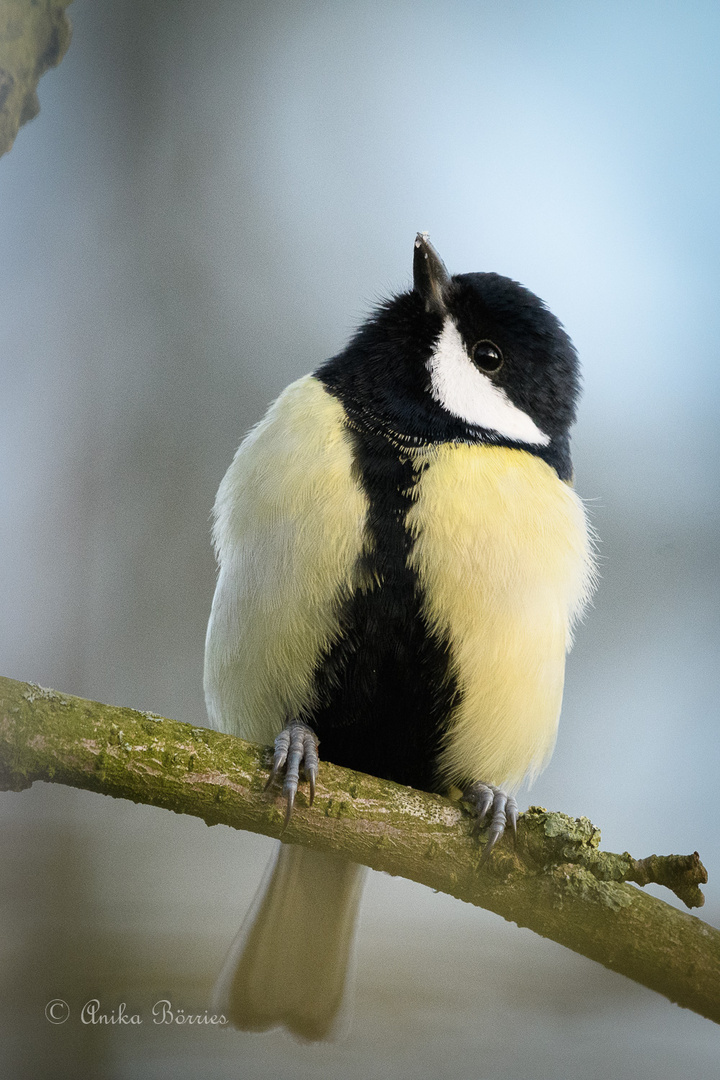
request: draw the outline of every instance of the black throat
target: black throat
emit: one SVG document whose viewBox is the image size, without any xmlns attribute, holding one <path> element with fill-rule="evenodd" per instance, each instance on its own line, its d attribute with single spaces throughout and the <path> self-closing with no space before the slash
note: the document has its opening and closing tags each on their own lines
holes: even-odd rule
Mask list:
<svg viewBox="0 0 720 1080">
<path fill-rule="evenodd" d="M 325 362 L 314 374 L 330 394 L 341 400 L 350 424 L 361 433 L 383 436 L 398 449 L 449 442 L 498 446 L 525 451 L 542 459 L 555 470 L 561 480 L 570 481 L 573 474 L 569 434 L 556 434 L 547 446 L 526 444 L 511 440 L 492 431 L 469 423 L 445 411 L 432 399 L 429 388 L 430 376 L 427 372 L 426 384 L 407 383 L 402 394 L 397 394 L 397 386 L 382 377 L 383 371 L 374 372 L 357 345 Z M 414 360 L 415 369 L 425 371 L 427 356 L 420 354 Z"/>
</svg>

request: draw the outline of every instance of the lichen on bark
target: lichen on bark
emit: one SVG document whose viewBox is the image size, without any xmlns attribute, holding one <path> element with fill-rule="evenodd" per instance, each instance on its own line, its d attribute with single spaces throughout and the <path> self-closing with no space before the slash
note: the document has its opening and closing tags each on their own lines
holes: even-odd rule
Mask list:
<svg viewBox="0 0 720 1080">
<path fill-rule="evenodd" d="M 0 4 L 0 156 L 10 150 L 20 127 L 36 116 L 40 108 L 37 92 L 38 80 L 48 69 L 58 64 L 67 50 L 71 36 L 71 27 L 65 11 L 71 0 L 3 0 Z"/>
<path fill-rule="evenodd" d="M 487 865 L 481 865 L 483 837 L 477 834 L 471 814 L 456 802 L 323 762 L 312 808 L 301 790 L 290 824 L 286 829 L 278 791 L 264 791 L 272 750 L 202 727 L 61 694 L 33 685 L 0 678 L 0 789 L 21 791 L 37 781 L 61 783 L 201 817 L 210 825 L 221 823 L 336 853 L 377 870 L 403 876 L 499 914 L 635 980 L 720 1023 L 720 931 L 646 893 L 632 883 L 662 882 L 693 907 L 703 902 L 699 887 L 708 878 L 697 853 L 687 856 L 652 856 L 641 860 L 600 850 L 600 832 L 588 819 L 532 807 L 520 819 L 516 846 L 505 836 Z"/>
</svg>

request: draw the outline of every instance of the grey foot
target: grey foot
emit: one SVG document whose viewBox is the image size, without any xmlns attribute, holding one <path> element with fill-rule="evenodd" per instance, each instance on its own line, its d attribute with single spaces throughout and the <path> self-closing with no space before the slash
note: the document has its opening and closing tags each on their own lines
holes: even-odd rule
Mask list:
<svg viewBox="0 0 720 1080">
<path fill-rule="evenodd" d="M 495 786 L 477 781 L 464 791 L 462 798 L 473 806 L 477 813 L 477 820 L 479 827 L 483 824 L 490 810 L 492 810 L 486 846 L 481 861 L 481 866 L 487 862 L 496 843 L 504 833 L 508 821 L 512 829 L 514 839 L 516 839 L 518 810 L 516 800 Z"/>
<path fill-rule="evenodd" d="M 285 826 L 290 820 L 298 787 L 301 765 L 309 781 L 310 791 L 309 804 L 313 803 L 319 764 L 318 751 L 318 739 L 314 731 L 305 723 L 293 720 L 289 722 L 276 738 L 274 742 L 274 755 L 272 769 L 266 785 L 266 790 L 276 779 L 283 767 L 285 771 L 282 793 L 286 800 Z"/>
</svg>

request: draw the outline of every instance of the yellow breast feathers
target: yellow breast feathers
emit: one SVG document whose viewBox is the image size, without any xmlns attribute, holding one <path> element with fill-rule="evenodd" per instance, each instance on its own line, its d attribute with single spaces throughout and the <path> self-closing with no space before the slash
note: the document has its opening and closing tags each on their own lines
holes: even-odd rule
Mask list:
<svg viewBox="0 0 720 1080">
<path fill-rule="evenodd" d="M 449 783 L 479 779 L 498 785 L 517 786 L 528 773 L 532 779 L 553 750 L 563 691 L 565 651 L 571 645 L 571 630 L 593 590 L 595 569 L 583 505 L 571 488 L 541 459 L 529 453 L 498 447 L 445 444 L 418 453 L 425 466 L 407 522 L 415 538 L 411 560 L 423 586 L 427 621 L 452 643 L 452 670 L 463 698 L 446 734 L 439 768 Z"/>
</svg>

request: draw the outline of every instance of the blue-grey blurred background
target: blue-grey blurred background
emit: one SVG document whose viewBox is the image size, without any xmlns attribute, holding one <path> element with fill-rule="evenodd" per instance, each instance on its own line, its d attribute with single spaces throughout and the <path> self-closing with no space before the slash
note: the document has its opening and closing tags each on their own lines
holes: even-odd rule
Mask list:
<svg viewBox="0 0 720 1080">
<path fill-rule="evenodd" d="M 0 673 L 81 695 L 203 723 L 201 669 L 204 629 L 215 583 L 208 520 L 216 487 L 241 437 L 283 386 L 338 350 L 377 298 L 409 286 L 413 235 L 427 229 L 451 272 L 494 270 L 514 277 L 543 297 L 568 328 L 584 362 L 585 394 L 574 440 L 577 482 L 601 538 L 602 584 L 569 663 L 564 713 L 555 757 L 525 801 L 588 816 L 602 829 L 604 846 L 635 855 L 699 850 L 711 874 L 703 918 L 720 922 L 720 847 L 715 823 L 718 779 L 718 339 L 720 335 L 720 8 L 703 0 L 543 0 L 321 0 L 74 1 L 74 39 L 65 60 L 40 83 L 41 112 L 0 163 Z M 720 1049 L 717 1027 L 584 959 L 488 914 L 404 881 L 370 875 L 358 941 L 354 1021 L 343 1043 L 300 1047 L 285 1036 L 152 1026 L 150 1006 L 161 997 L 188 1011 L 205 1009 L 211 985 L 260 879 L 271 844 L 262 838 L 61 787 L 2 794 L 4 1075 L 16 1077 L 293 1077 L 533 1080 L 714 1076 Z M 77 1009 L 92 997 L 143 1014 L 143 1027 L 97 1029 L 81 1025 Z M 42 1008 L 54 996 L 68 1000 L 74 1016 L 60 1028 L 46 1023 Z"/>
</svg>

